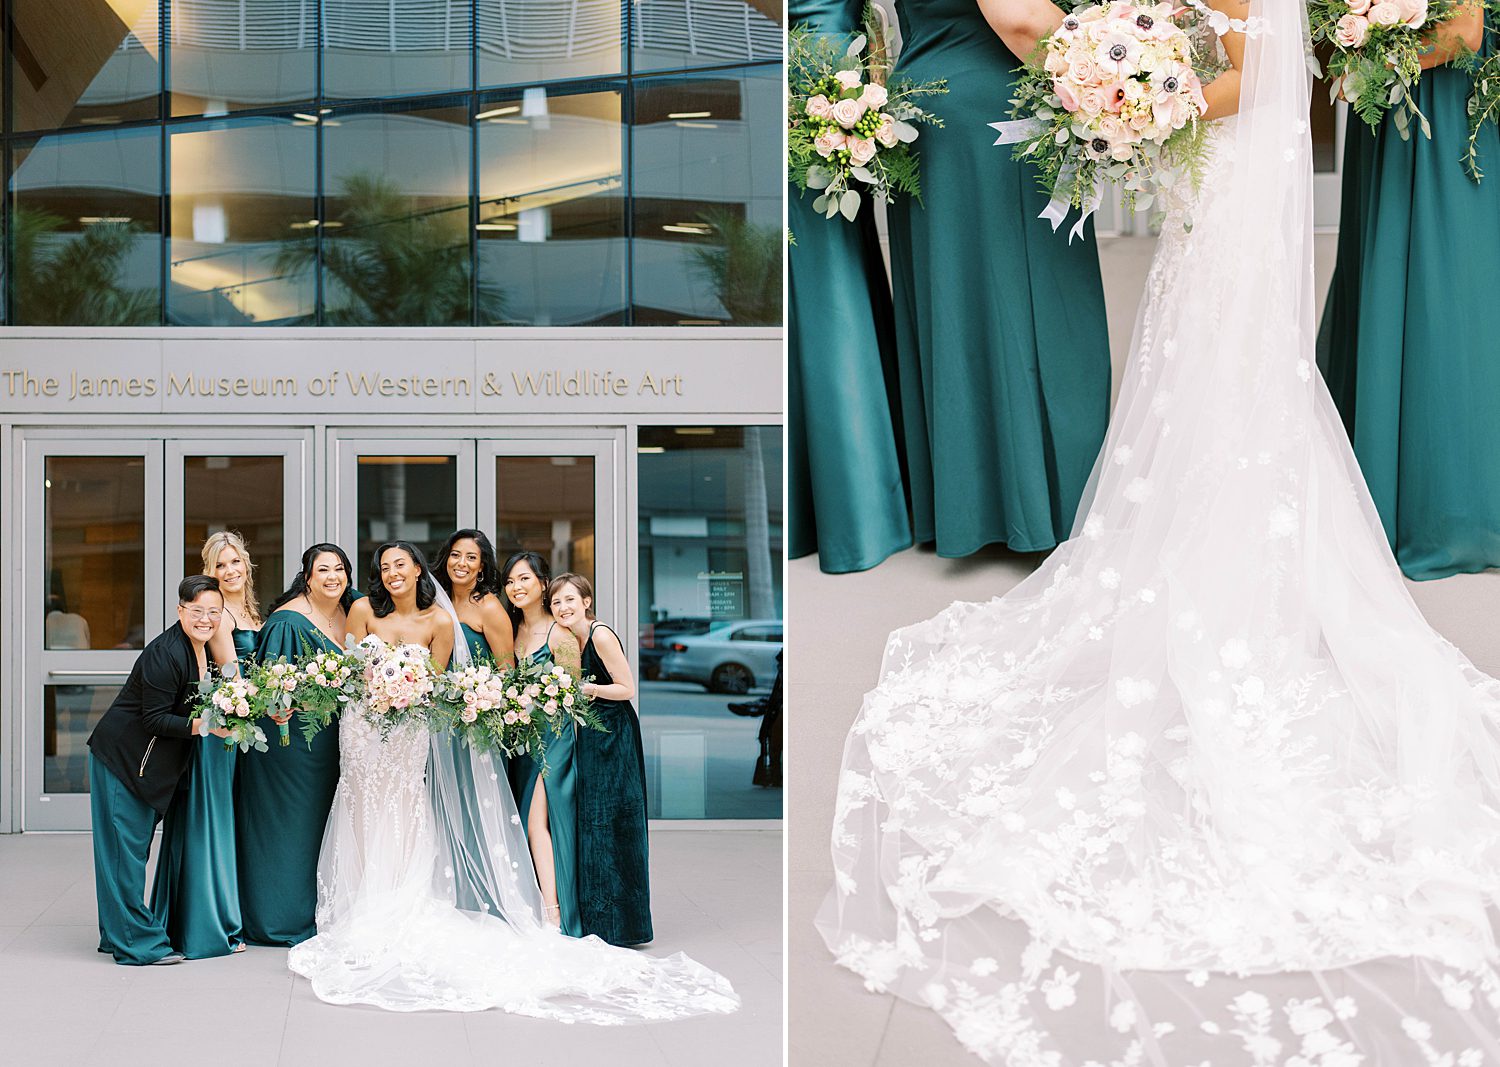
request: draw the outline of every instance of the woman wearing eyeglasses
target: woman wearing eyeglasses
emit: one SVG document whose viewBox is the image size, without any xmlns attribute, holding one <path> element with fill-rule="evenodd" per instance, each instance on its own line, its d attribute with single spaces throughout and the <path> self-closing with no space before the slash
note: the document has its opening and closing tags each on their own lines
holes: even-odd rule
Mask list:
<svg viewBox="0 0 1500 1067">
<path fill-rule="evenodd" d="M 237 751 L 222 744 L 197 745 L 190 763 L 186 787 L 163 821 L 162 844 L 152 893 L 151 910 L 165 928 L 173 948 L 189 959 L 209 958 L 243 950 L 244 942 L 237 869 L 233 796 Z M 231 530 L 213 533 L 202 547 L 203 574 L 216 578 L 224 601 L 219 636 L 231 639 L 233 648 L 210 645 L 214 660 L 248 662 L 254 653 L 261 620 L 253 582 L 253 563 L 243 539 Z"/>
</svg>

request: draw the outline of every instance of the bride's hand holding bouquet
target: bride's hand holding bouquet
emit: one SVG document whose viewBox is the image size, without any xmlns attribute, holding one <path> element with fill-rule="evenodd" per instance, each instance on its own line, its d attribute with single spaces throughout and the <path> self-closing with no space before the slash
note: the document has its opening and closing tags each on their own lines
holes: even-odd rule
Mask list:
<svg viewBox="0 0 1500 1067">
<path fill-rule="evenodd" d="M 1018 71 L 1010 121 L 991 123 L 1000 135 L 995 144 L 1015 144 L 1014 156 L 1037 166 L 1039 183 L 1052 199 L 1043 214 L 1056 230 L 1073 206 L 1084 214 L 1070 232 L 1071 240 L 1101 200 L 1103 182 L 1121 182 L 1127 207 L 1149 209 L 1159 188 L 1170 187 L 1200 168 L 1206 149 L 1202 118 L 1209 108 L 1203 90 L 1207 59 L 1196 53 L 1191 38 L 1174 19 L 1186 10 L 1167 4 L 1138 4 L 1117 0 L 1078 7 L 1039 43 L 1037 57 Z"/>
</svg>

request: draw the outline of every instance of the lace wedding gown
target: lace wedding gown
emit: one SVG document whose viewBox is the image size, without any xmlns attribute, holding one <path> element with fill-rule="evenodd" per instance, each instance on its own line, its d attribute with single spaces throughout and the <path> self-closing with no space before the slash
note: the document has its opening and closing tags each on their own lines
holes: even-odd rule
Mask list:
<svg viewBox="0 0 1500 1067">
<path fill-rule="evenodd" d="M 727 980 L 680 953 L 663 959 L 609 945 L 595 937 L 571 938 L 542 923 L 540 894 L 510 788 L 495 759 L 431 736 L 421 722 L 397 726 L 385 736 L 362 707 L 351 707 L 340 719 L 340 778 L 326 829 L 318 865 L 317 935 L 289 950 L 290 970 L 309 979 L 317 996 L 333 1004 L 364 1003 L 395 1011 L 499 1009 L 526 1016 L 604 1024 L 661 1020 L 737 1010 L 739 1001 Z M 455 661 L 468 658 L 462 631 L 456 634 Z"/>
<path fill-rule="evenodd" d="M 1425 623 L 1404 585 L 1314 359 L 1311 181 L 1305 12 L 1297 0 L 1256 0 L 1262 32 L 1248 40 L 1240 116 L 1218 125 L 1200 195 L 1169 218 L 1149 275 L 1120 401 L 1072 538 L 1005 598 L 962 604 L 890 636 L 879 686 L 868 694 L 846 745 L 832 840 L 837 883 L 817 922 L 831 950 L 873 990 L 888 990 L 939 1011 L 968 1048 L 994 1064 L 1474 1065 L 1500 1056 L 1494 908 L 1500 885 L 1500 687 Z"/>
</svg>

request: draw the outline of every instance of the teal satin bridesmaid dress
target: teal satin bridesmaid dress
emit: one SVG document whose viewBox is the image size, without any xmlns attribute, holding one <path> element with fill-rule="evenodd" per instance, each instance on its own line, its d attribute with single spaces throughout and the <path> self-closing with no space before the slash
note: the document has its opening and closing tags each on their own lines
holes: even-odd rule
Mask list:
<svg viewBox="0 0 1500 1067">
<path fill-rule="evenodd" d="M 1470 181 L 1460 163 L 1467 135 L 1466 103 L 1472 82 L 1463 72 L 1442 66 L 1424 72 L 1417 88 L 1417 104 L 1430 121 L 1432 137 L 1401 138 L 1389 120 L 1375 132 L 1352 116 L 1347 126 L 1337 263 L 1319 335 L 1319 363 L 1349 433 L 1357 459 L 1401 568 L 1412 579 L 1429 579 L 1500 566 L 1500 307 L 1492 282 L 1500 275 L 1500 138 L 1493 123 L 1483 127 L 1479 158 L 1488 175 L 1479 186 Z M 1493 27 L 1486 34 L 1486 55 L 1493 46 Z"/>
<path fill-rule="evenodd" d="M 920 158 L 923 204 L 907 197 L 890 206 L 890 242 L 902 409 L 916 540 L 935 543 L 939 556 L 964 556 L 997 541 L 1016 551 L 1047 550 L 1069 536 L 1076 509 L 1103 440 L 1108 414 L 1111 372 L 1104 300 L 1092 223 L 1074 243 L 1037 217 L 1049 200 L 1037 187 L 1034 168 L 1012 160 L 1010 148 L 995 146 L 989 123 L 1007 118 L 1017 60 L 995 35 L 972 0 L 902 0 L 898 8 L 906 41 L 894 75 L 920 82 L 947 79 L 950 92 L 926 105 L 947 124 L 942 129 L 923 126 L 915 146 Z"/>
<path fill-rule="evenodd" d="M 637 713 L 630 701 L 596 698 L 593 705 L 605 731 L 579 730 L 576 737 L 577 849 L 577 894 L 582 932 L 623 947 L 653 940 L 650 904 L 646 783 L 642 741 Z M 614 680 L 595 646 L 595 632 L 605 626 L 594 623 L 582 653 L 582 676 L 600 685 L 610 685 Z"/>
<path fill-rule="evenodd" d="M 292 722 L 290 746 L 281 746 L 273 727 L 268 752 L 248 752 L 239 759 L 235 808 L 241 906 L 246 940 L 257 945 L 292 946 L 315 934 L 316 863 L 339 775 L 338 722 L 319 732 L 309 748 Z M 336 650 L 336 646 L 306 615 L 284 608 L 271 614 L 260 634 L 256 657 L 263 661 L 285 656 L 290 660 L 301 657 L 305 651 Z"/>
<path fill-rule="evenodd" d="M 549 830 L 552 841 L 555 875 L 562 933 L 575 937 L 584 935 L 577 905 L 577 862 L 578 846 L 575 786 L 575 730 L 567 730 L 560 736 L 547 733 L 545 757 L 548 773 L 545 781 L 540 778 L 540 764 L 527 755 L 512 758 L 509 768 L 511 783 L 516 795 L 523 826 L 529 827 L 530 808 L 540 781 L 545 790 Z M 549 665 L 553 662 L 549 630 L 548 642 L 531 654 L 532 662 Z"/>
<path fill-rule="evenodd" d="M 890 293 L 871 202 L 867 200 L 855 221 L 827 220 L 810 206 L 817 192 L 789 189 L 789 225 L 796 242 L 788 251 L 788 394 L 790 554 L 793 559 L 817 552 L 821 571 L 843 573 L 868 569 L 912 543 L 900 434 L 895 346 Z M 856 34 L 865 0 L 793 0 L 790 10 L 794 24 L 843 40 Z"/>
<path fill-rule="evenodd" d="M 480 855 L 479 836 L 475 829 L 478 821 L 479 806 L 471 775 L 471 764 L 466 754 L 457 751 L 464 743 L 456 732 L 449 736 L 448 742 L 455 750 L 454 768 L 457 779 L 459 810 L 459 831 L 464 849 L 472 858 Z M 457 906 L 468 911 L 485 911 L 498 915 L 501 909 L 499 902 L 489 898 L 489 893 L 474 887 L 471 880 L 459 879 Z M 460 622 L 462 633 L 473 664 L 494 663 L 494 656 L 482 633 Z M 491 766 L 504 767 L 504 756 L 490 755 Z M 481 763 L 487 757 L 480 756 Z"/>
<path fill-rule="evenodd" d="M 213 736 L 197 742 L 185 781 L 162 823 L 162 838 L 151 898 L 152 913 L 163 925 L 173 949 L 192 960 L 231 954 L 244 940 L 238 880 L 234 808 L 234 785 L 237 751 Z M 256 650 L 257 632 L 236 628 L 231 635 L 240 663 L 249 663 Z"/>
</svg>

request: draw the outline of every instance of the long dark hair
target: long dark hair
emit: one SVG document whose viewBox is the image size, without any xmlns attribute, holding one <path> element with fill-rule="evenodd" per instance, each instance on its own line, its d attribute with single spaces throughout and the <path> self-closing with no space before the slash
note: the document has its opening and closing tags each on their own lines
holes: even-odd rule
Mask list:
<svg viewBox="0 0 1500 1067">
<path fill-rule="evenodd" d="M 541 586 L 541 599 L 543 611 L 550 615 L 550 606 L 548 602 L 546 592 L 551 580 L 550 566 L 546 559 L 538 553 L 530 551 L 522 551 L 513 554 L 509 557 L 500 575 L 501 601 L 512 623 L 514 634 L 519 635 L 524 618 L 522 611 L 513 605 L 503 591 L 513 569 L 520 563 L 526 563 L 537 577 Z"/>
<path fill-rule="evenodd" d="M 395 606 L 393 598 L 385 586 L 381 572 L 381 560 L 386 552 L 395 549 L 406 552 L 421 572 L 416 588 L 416 603 L 418 610 L 425 610 L 436 601 L 436 589 L 430 568 L 425 557 L 419 548 L 408 541 L 397 540 L 387 542 L 378 547 L 372 555 L 368 577 L 367 596 L 376 617 L 385 617 L 393 611 Z"/>
<path fill-rule="evenodd" d="M 339 600 L 339 608 L 347 613 L 355 598 L 352 567 L 348 556 L 339 546 L 329 543 L 319 543 L 311 546 L 302 554 L 300 570 L 288 588 L 272 602 L 266 612 L 267 617 L 292 600 L 307 593 L 312 569 L 318 557 L 324 554 L 335 554 L 344 566 L 347 580 L 345 589 Z"/>
<path fill-rule="evenodd" d="M 449 537 L 438 551 L 434 578 L 452 598 L 453 592 L 452 582 L 448 572 L 447 561 L 455 545 L 462 540 L 473 540 L 479 548 L 480 572 L 470 599 L 478 603 L 487 594 L 499 594 L 501 586 L 497 557 L 493 544 L 483 532 L 477 529 L 459 529 Z"/>
</svg>

